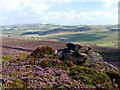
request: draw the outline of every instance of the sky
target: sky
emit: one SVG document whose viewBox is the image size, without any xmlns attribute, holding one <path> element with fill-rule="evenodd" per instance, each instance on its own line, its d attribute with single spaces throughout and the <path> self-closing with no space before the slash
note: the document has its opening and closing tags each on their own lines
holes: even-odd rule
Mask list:
<svg viewBox="0 0 120 90">
<path fill-rule="evenodd" d="M 34 23 L 51 24 L 70 25 L 100 25 L 117 24 L 118 22 L 118 1 L 120 0 L 0 0 L 0 25 L 4 25 L 21 24 L 29 24 Z"/>
</svg>

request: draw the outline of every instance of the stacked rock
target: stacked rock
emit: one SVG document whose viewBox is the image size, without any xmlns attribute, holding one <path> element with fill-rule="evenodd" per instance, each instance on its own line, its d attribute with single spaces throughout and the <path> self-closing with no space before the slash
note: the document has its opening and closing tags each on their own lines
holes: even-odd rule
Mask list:
<svg viewBox="0 0 120 90">
<path fill-rule="evenodd" d="M 60 59 L 64 61 L 69 60 L 73 62 L 75 64 L 79 65 L 83 65 L 83 64 L 88 66 L 99 71 L 104 72 L 104 70 L 109 70 L 114 69 L 112 70 L 117 70 L 117 68 L 108 63 L 104 62 L 104 61 L 101 55 L 93 50 L 92 47 L 88 46 L 80 45 L 79 44 L 67 43 L 66 46 L 66 48 L 61 49 L 57 50 L 58 54 L 60 57 Z"/>
</svg>

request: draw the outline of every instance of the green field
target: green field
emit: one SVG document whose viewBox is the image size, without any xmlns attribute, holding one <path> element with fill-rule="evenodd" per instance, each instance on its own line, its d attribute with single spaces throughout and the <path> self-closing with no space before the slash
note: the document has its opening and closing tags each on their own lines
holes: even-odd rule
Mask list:
<svg viewBox="0 0 120 90">
<path fill-rule="evenodd" d="M 21 38 L 37 40 L 46 40 L 66 42 L 77 42 L 81 43 L 90 44 L 101 46 L 116 47 L 118 47 L 118 34 L 119 30 L 117 31 L 112 31 L 109 29 L 113 28 L 117 28 L 117 25 L 93 25 L 85 26 L 87 25 L 75 26 L 63 26 L 59 25 L 45 24 L 32 24 L 30 25 L 22 25 L 4 26 L 2 32 L 2 36 L 10 37 Z M 78 31 L 76 30 L 81 30 L 77 28 L 82 28 L 80 27 L 88 28 L 89 26 L 90 30 L 84 30 Z"/>
</svg>

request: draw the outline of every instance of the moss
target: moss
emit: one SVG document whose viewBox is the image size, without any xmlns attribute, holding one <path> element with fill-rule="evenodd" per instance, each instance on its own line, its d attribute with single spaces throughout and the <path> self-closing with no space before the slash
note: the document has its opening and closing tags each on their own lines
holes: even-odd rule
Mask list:
<svg viewBox="0 0 120 90">
<path fill-rule="evenodd" d="M 82 66 L 78 67 L 79 72 L 81 73 L 92 74 L 93 72 L 97 72 L 96 71 L 90 68 L 86 67 L 80 67 Z"/>
<path fill-rule="evenodd" d="M 21 55 L 16 58 L 18 60 L 22 60 L 26 59 L 29 55 L 28 53 L 25 53 Z"/>
<path fill-rule="evenodd" d="M 53 88 L 48 84 L 46 84 L 42 87 L 45 88 Z"/>
<path fill-rule="evenodd" d="M 71 67 L 75 66 L 75 63 L 74 65 L 72 61 L 67 61 L 69 60 L 63 62 L 69 67 Z"/>
<path fill-rule="evenodd" d="M 7 61 L 12 60 L 13 60 L 12 56 L 2 56 L 2 60 L 9 60 Z"/>
<path fill-rule="evenodd" d="M 93 73 L 93 70 L 90 68 L 81 66 L 77 66 L 75 67 L 71 67 L 70 69 L 70 73 L 68 74 L 73 75 L 75 75 L 80 73 L 89 74 Z"/>
<path fill-rule="evenodd" d="M 99 84 L 102 84 L 106 82 L 111 82 L 110 78 L 105 74 L 103 73 L 98 72 L 94 73 L 90 75 L 89 74 L 89 79 L 92 81 L 94 81 Z"/>
<path fill-rule="evenodd" d="M 70 76 L 74 76 L 79 73 L 78 72 L 76 69 L 76 68 L 72 68 L 72 70 L 71 68 L 69 74 Z"/>
<path fill-rule="evenodd" d="M 70 88 L 70 85 L 66 84 L 64 84 L 56 88 L 61 89 L 66 88 Z"/>
<path fill-rule="evenodd" d="M 50 67 L 51 65 L 51 61 L 49 60 L 44 60 L 39 64 L 43 67 Z"/>
<path fill-rule="evenodd" d="M 115 71 L 111 70 L 110 71 L 105 73 L 111 78 L 120 78 L 120 72 Z"/>
<path fill-rule="evenodd" d="M 99 68 L 100 66 L 100 64 L 99 63 L 95 63 L 90 65 L 89 66 L 89 67 L 94 69 L 95 68 Z"/>
<path fill-rule="evenodd" d="M 13 85 L 9 87 L 18 88 L 25 88 L 24 83 L 22 80 L 17 80 L 13 82 L 12 84 Z"/>
<path fill-rule="evenodd" d="M 90 68 L 81 66 L 77 66 L 73 68 L 70 68 L 70 70 L 68 74 L 74 79 L 79 80 L 80 80 L 80 83 L 84 85 L 88 85 L 97 86 L 95 85 L 99 84 L 106 88 L 112 88 L 112 83 L 110 78 L 108 77 L 110 76 L 105 75 L 107 74 L 101 73 L 99 72 Z"/>
<path fill-rule="evenodd" d="M 55 61 L 51 59 L 45 59 L 47 60 L 42 60 L 44 61 L 40 62 L 39 66 L 40 65 L 43 67 L 47 67 L 60 68 L 66 70 L 68 68 L 66 64 L 62 61 L 58 60 Z"/>
</svg>

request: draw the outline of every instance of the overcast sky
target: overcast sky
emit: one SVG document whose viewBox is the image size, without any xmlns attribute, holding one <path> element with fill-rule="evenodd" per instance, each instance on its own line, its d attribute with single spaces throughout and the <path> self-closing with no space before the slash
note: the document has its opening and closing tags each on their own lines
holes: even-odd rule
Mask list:
<svg viewBox="0 0 120 90">
<path fill-rule="evenodd" d="M 0 0 L 0 24 L 3 25 L 19 24 L 36 23 L 41 23 L 48 24 L 48 23 L 52 24 L 71 25 L 85 25 L 91 24 L 96 25 L 102 24 L 100 25 L 107 24 L 117 24 L 118 22 L 118 1 L 120 0 Z"/>
</svg>

